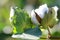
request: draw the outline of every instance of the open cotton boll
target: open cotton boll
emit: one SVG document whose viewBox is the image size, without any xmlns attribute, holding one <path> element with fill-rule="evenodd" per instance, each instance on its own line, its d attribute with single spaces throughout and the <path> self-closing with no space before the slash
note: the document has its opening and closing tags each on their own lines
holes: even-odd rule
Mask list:
<svg viewBox="0 0 60 40">
<path fill-rule="evenodd" d="M 59 8 L 57 6 L 55 6 L 51 8 L 54 8 L 55 12 L 57 12 Z"/>
<path fill-rule="evenodd" d="M 58 12 L 57 14 L 59 8 L 56 6 L 55 6 L 51 8 L 55 10 L 53 10 L 54 16 L 54 20 L 52 21 L 57 20 L 56 21 L 55 23 L 59 21 L 57 17 Z M 59 24 L 55 24 L 55 26 L 49 30 L 51 30 L 51 33 L 58 32 L 60 28 L 60 22 Z M 52 22 L 52 23 L 53 23 L 54 22 Z"/>
<path fill-rule="evenodd" d="M 31 19 L 34 24 L 39 25 L 39 23 L 36 18 L 36 16 L 34 12 L 34 10 L 32 10 L 31 15 Z"/>
<path fill-rule="evenodd" d="M 58 21 L 57 16 L 57 12 L 59 8 L 57 6 L 53 6 L 55 7 L 51 7 L 55 10 L 55 15 L 56 21 Z"/>
<path fill-rule="evenodd" d="M 47 13 L 49 9 L 48 8 L 47 4 L 43 4 L 45 5 L 41 5 L 39 8 L 40 11 L 45 12 L 46 11 Z"/>
<path fill-rule="evenodd" d="M 47 5 L 48 4 L 43 4 L 45 5 L 42 5 L 37 9 L 34 11 L 42 18 L 43 18 L 45 14 L 45 11 L 47 14 L 49 9 Z"/>
<path fill-rule="evenodd" d="M 11 34 L 13 30 L 14 29 L 10 26 L 5 26 L 3 29 L 3 33 L 7 34 Z"/>
<path fill-rule="evenodd" d="M 9 19 L 11 23 L 13 19 L 12 18 L 14 15 L 14 10 L 12 6 L 10 12 L 10 16 Z"/>
<path fill-rule="evenodd" d="M 36 20 L 36 16 L 35 12 L 38 14 L 41 19 L 44 17 L 45 13 L 47 13 L 49 10 L 47 6 L 47 4 L 43 4 L 45 5 L 41 5 L 38 9 L 32 10 L 31 14 L 31 18 L 32 22 L 36 24 L 36 25 L 40 25 L 37 19 Z"/>
<path fill-rule="evenodd" d="M 37 40 L 41 37 L 37 37 L 29 34 L 23 33 L 24 34 L 19 35 L 21 34 L 16 35 L 12 35 L 13 38 L 19 38 L 29 40 Z"/>
</svg>

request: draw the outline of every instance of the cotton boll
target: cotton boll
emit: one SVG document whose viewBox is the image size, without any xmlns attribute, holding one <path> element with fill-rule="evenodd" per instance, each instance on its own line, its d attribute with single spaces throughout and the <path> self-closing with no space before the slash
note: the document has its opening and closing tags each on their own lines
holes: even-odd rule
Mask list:
<svg viewBox="0 0 60 40">
<path fill-rule="evenodd" d="M 55 7 L 51 7 L 55 10 L 55 19 L 57 16 L 57 12 L 59 8 L 57 6 L 53 6 Z M 56 18 L 56 20 L 57 20 L 57 19 Z"/>
<path fill-rule="evenodd" d="M 11 34 L 13 30 L 13 28 L 9 26 L 7 26 L 3 28 L 3 33 L 7 34 Z"/>
<path fill-rule="evenodd" d="M 31 15 L 31 19 L 34 24 L 39 25 L 39 23 L 36 18 L 36 16 L 34 12 L 34 10 L 32 10 Z"/>
<path fill-rule="evenodd" d="M 39 37 L 32 35 L 24 33 L 23 34 L 13 35 L 12 34 L 12 38 L 19 38 L 27 40 L 31 40 L 29 39 L 33 40 L 37 40 L 41 37 Z"/>
<path fill-rule="evenodd" d="M 45 13 L 49 12 L 48 11 L 48 9 L 47 4 L 43 4 L 45 5 L 42 5 L 38 8 L 34 10 L 32 10 L 31 14 L 31 18 L 32 22 L 36 24 L 37 25 L 39 25 L 39 21 L 36 19 L 36 15 L 35 12 L 38 14 L 41 19 L 44 17 Z"/>
<path fill-rule="evenodd" d="M 44 12 L 47 11 L 48 13 L 48 8 L 47 4 L 43 4 L 45 5 L 41 5 L 39 8 L 40 10 Z"/>
<path fill-rule="evenodd" d="M 45 14 L 45 11 L 47 13 L 49 9 L 47 6 L 47 4 L 43 4 L 45 5 L 42 5 L 37 9 L 34 11 L 42 18 L 43 18 Z"/>
<path fill-rule="evenodd" d="M 12 6 L 10 12 L 10 16 L 9 19 L 11 23 L 13 19 L 12 18 L 14 15 L 14 10 Z"/>
<path fill-rule="evenodd" d="M 59 8 L 57 6 L 55 6 L 51 8 L 55 8 L 53 9 L 57 12 Z"/>
</svg>

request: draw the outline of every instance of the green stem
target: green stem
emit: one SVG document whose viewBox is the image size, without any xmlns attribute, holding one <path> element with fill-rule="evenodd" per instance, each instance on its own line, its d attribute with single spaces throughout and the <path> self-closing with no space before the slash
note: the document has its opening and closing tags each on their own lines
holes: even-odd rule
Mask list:
<svg viewBox="0 0 60 40">
<path fill-rule="evenodd" d="M 49 29 L 49 27 L 47 28 L 48 32 L 48 39 L 50 39 L 51 35 L 51 33 Z"/>
</svg>

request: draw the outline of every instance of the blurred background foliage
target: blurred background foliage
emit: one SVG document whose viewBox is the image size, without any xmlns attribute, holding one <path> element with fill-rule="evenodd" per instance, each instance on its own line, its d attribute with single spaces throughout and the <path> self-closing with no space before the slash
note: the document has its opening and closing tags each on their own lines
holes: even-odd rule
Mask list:
<svg viewBox="0 0 60 40">
<path fill-rule="evenodd" d="M 23 8 L 25 4 L 25 1 L 27 0 L 0 0 L 0 33 L 2 33 L 3 28 L 8 25 L 10 26 L 9 18 L 10 12 L 10 7 L 13 6 L 17 6 Z M 39 0 L 39 4 L 41 5 L 47 3 L 49 7 L 52 7 L 57 5 L 60 9 L 60 0 Z M 1 36 L 0 34 L 0 39 L 2 40 L 6 40 L 2 38 L 5 37 L 3 36 L 4 34 L 2 34 Z M 59 20 L 60 18 L 60 10 L 59 8 L 58 15 Z M 53 34 L 56 35 L 56 34 L 57 33 Z M 8 36 L 7 40 L 9 38 Z M 16 39 L 11 39 L 14 40 Z M 4 35 L 6 36 L 8 35 Z M 31 0 L 31 1 L 32 1 L 33 0 Z M 59 35 L 60 35 L 60 34 L 59 33 Z M 19 40 L 20 40 L 20 39 L 19 38 Z"/>
</svg>

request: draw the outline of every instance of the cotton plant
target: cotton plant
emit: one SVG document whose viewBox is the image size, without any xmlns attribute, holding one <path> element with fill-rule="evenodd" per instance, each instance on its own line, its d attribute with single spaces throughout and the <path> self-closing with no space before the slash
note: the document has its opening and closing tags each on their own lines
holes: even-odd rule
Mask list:
<svg viewBox="0 0 60 40">
<path fill-rule="evenodd" d="M 12 14 L 13 16 L 11 17 L 12 18 L 12 22 L 11 22 L 13 25 L 14 26 L 18 28 L 17 26 L 20 26 L 21 27 L 21 29 L 19 30 L 21 32 L 22 30 L 21 29 L 24 29 L 26 27 L 26 28 L 30 28 L 28 26 L 30 26 L 31 25 L 31 22 L 30 22 L 30 17 L 27 15 L 27 12 L 22 9 L 19 8 L 13 8 L 14 11 L 14 15 Z M 28 21 L 29 20 L 29 22 Z M 22 27 L 24 27 L 22 28 Z M 21 31 L 20 30 L 21 30 Z"/>
<path fill-rule="evenodd" d="M 43 18 L 42 23 L 43 26 L 47 27 L 48 26 L 48 31 L 50 30 L 49 35 L 51 37 L 51 33 L 52 31 L 50 29 L 52 29 L 58 23 L 57 12 L 58 11 L 58 7 L 57 6 L 52 7 L 52 9 L 50 9 L 52 11 L 48 12 L 50 14 L 46 15 L 46 18 L 48 20 L 44 21 L 45 17 Z M 46 23 L 44 23 L 45 21 Z M 51 13 L 53 13 L 51 14 Z M 50 17 L 51 16 L 51 17 Z M 49 20 L 50 20 L 50 21 Z M 48 25 L 49 25 L 49 26 Z"/>
<path fill-rule="evenodd" d="M 22 39 L 39 39 L 40 38 L 40 36 L 38 37 L 36 36 L 24 33 L 25 32 L 25 29 L 27 31 L 26 29 L 32 28 L 32 29 L 35 28 L 35 26 L 38 26 L 39 29 L 41 29 L 42 32 L 42 34 L 46 35 L 49 34 L 50 35 L 50 31 L 49 28 L 52 28 L 57 22 L 59 20 L 57 19 L 57 11 L 58 11 L 58 7 L 57 6 L 55 6 L 51 8 L 48 8 L 47 4 L 46 4 L 39 6 L 40 7 L 34 10 L 34 9 L 32 10 L 30 15 L 26 12 L 26 10 L 23 9 L 21 9 L 17 7 L 14 8 L 14 7 L 11 7 L 11 11 L 10 11 L 10 18 L 9 18 L 10 22 L 11 22 L 13 27 L 14 27 L 13 34 L 12 36 L 13 38 L 22 38 Z M 15 35 L 15 34 L 18 34 L 18 35 Z M 47 24 L 48 24 L 48 25 Z M 48 29 L 48 30 L 47 29 Z M 44 33 L 45 33 L 45 34 Z"/>
<path fill-rule="evenodd" d="M 40 7 L 34 10 L 32 10 L 32 12 L 31 12 L 31 19 L 32 21 L 35 25 L 41 25 L 41 23 L 40 23 L 42 18 L 43 19 L 45 14 L 48 14 L 48 10 L 50 9 L 48 7 L 47 4 L 42 5 Z M 40 29 L 42 32 L 42 34 L 46 36 L 48 34 L 48 31 L 46 29 Z M 40 17 L 39 21 L 37 19 L 36 17 L 35 11 L 38 15 Z M 46 12 L 46 13 L 45 13 Z M 40 21 L 40 22 L 39 21 Z M 39 27 L 40 27 L 40 26 Z"/>
<path fill-rule="evenodd" d="M 9 20 L 10 20 L 11 25 L 13 29 L 13 33 L 12 37 L 15 38 L 17 38 L 28 39 L 32 38 L 31 39 L 39 38 L 34 36 L 33 36 L 29 34 L 23 33 L 28 30 L 25 29 L 29 29 L 32 28 L 32 29 L 36 26 L 32 24 L 31 19 L 28 13 L 23 9 L 16 7 L 11 7 L 10 16 Z"/>
<path fill-rule="evenodd" d="M 55 6 L 51 8 L 48 8 L 47 4 L 45 4 L 41 6 L 37 9 L 32 11 L 31 15 L 31 19 L 34 24 L 40 25 L 40 29 L 41 29 L 43 36 L 45 32 L 45 37 L 48 33 L 48 37 L 51 37 L 50 28 L 51 28 L 55 25 L 56 25 L 58 21 L 57 14 L 58 8 L 59 7 Z"/>
</svg>

